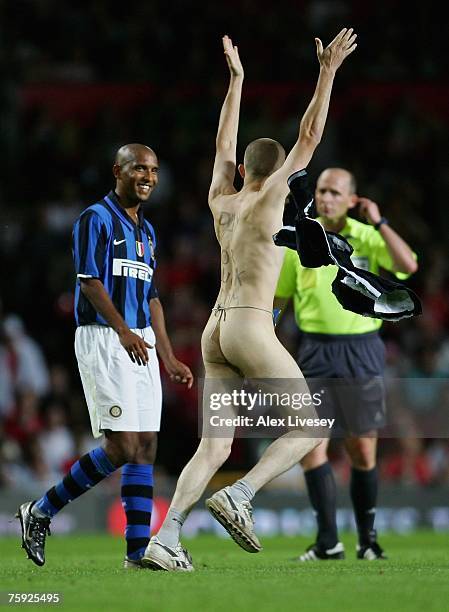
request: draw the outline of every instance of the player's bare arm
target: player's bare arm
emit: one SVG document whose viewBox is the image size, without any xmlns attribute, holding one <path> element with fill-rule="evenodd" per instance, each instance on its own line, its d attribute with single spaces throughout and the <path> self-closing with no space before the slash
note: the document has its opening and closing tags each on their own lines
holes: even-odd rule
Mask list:
<svg viewBox="0 0 449 612">
<path fill-rule="evenodd" d="M 353 33 L 353 29 L 343 28 L 327 47 L 323 49 L 322 41 L 318 38 L 315 39 L 316 49 L 320 70 L 316 88 L 310 103 L 301 120 L 297 141 L 287 157 L 282 167 L 266 180 L 266 190 L 281 189 L 280 198 L 287 189 L 286 182 L 291 174 L 306 167 L 309 163 L 316 148 L 321 140 L 327 118 L 331 93 L 336 72 L 343 62 L 358 46 L 355 42 L 357 35 Z"/>
<path fill-rule="evenodd" d="M 132 332 L 112 302 L 103 285 L 99 279 L 89 278 L 85 279 L 80 279 L 82 292 L 91 303 L 96 310 L 118 334 L 120 342 L 129 355 L 131 360 L 139 365 L 145 365 L 148 361 L 148 355 L 147 348 L 154 348 L 133 332 Z"/>
<path fill-rule="evenodd" d="M 236 163 L 236 151 L 241 95 L 244 73 L 237 47 L 227 35 L 222 38 L 224 52 L 230 74 L 229 87 L 221 110 L 216 140 L 216 153 L 211 184 L 209 194 L 209 204 L 213 201 L 216 196 L 231 194 L 236 192 L 233 184 L 235 175 Z"/>
<path fill-rule="evenodd" d="M 407 274 L 413 274 L 418 270 L 418 266 L 412 250 L 406 242 L 387 224 L 380 225 L 379 230 L 384 240 L 393 261 L 395 272 L 401 272 Z M 358 197 L 357 202 L 360 206 L 360 212 L 367 222 L 374 226 L 379 223 L 382 217 L 378 205 L 373 201 L 368 198 L 362 197 Z"/>
<path fill-rule="evenodd" d="M 190 368 L 185 364 L 178 360 L 174 354 L 172 346 L 166 329 L 164 312 L 162 304 L 159 298 L 151 298 L 150 303 L 151 321 L 153 330 L 155 334 L 157 351 L 171 380 L 175 382 L 186 384 L 188 389 L 192 387 L 194 379 Z"/>
</svg>

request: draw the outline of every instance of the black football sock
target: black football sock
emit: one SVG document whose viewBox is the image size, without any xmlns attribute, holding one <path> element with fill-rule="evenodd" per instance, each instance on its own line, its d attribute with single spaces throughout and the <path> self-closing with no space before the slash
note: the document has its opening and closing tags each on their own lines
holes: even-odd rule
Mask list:
<svg viewBox="0 0 449 612">
<path fill-rule="evenodd" d="M 55 515 L 70 502 L 86 492 L 114 472 L 117 468 L 112 464 L 103 448 L 98 447 L 83 456 L 71 466 L 70 470 L 58 484 L 54 486 L 45 493 L 43 497 L 36 501 L 31 511 L 33 515 L 42 518 L 45 516 L 51 518 Z"/>
<path fill-rule="evenodd" d="M 305 472 L 305 478 L 310 500 L 316 515 L 318 526 L 317 544 L 326 549 L 332 548 L 338 543 L 338 537 L 336 519 L 336 486 L 332 470 L 329 461 L 318 467 Z"/>
<path fill-rule="evenodd" d="M 377 467 L 370 470 L 360 470 L 353 467 L 351 472 L 350 493 L 354 510 L 359 538 L 360 545 L 368 545 L 375 537 L 374 525 L 378 488 L 378 478 Z"/>
<path fill-rule="evenodd" d="M 127 547 L 127 558 L 136 561 L 141 559 L 149 542 L 150 534 L 151 515 L 153 506 L 153 465 L 149 464 L 134 464 L 128 463 L 123 466 L 121 481 L 121 495 L 122 503 L 126 516 L 126 525 L 125 536 Z"/>
</svg>

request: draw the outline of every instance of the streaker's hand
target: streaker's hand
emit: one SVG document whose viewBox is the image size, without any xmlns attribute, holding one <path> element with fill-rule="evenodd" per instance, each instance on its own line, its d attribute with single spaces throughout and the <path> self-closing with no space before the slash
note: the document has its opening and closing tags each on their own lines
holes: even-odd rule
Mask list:
<svg viewBox="0 0 449 612">
<path fill-rule="evenodd" d="M 136 363 L 139 365 L 147 365 L 149 358 L 147 348 L 154 348 L 153 346 L 147 343 L 144 339 L 128 329 L 119 334 L 119 340 L 121 344 L 127 352 L 132 362 Z"/>
<path fill-rule="evenodd" d="M 338 69 L 343 62 L 356 48 L 355 40 L 358 34 L 354 34 L 352 28 L 348 29 L 344 27 L 328 46 L 324 50 L 322 42 L 319 38 L 315 38 L 317 56 L 321 67 L 334 72 Z"/>
<path fill-rule="evenodd" d="M 244 71 L 240 60 L 237 46 L 233 46 L 232 40 L 226 35 L 222 39 L 224 51 L 231 75 L 244 77 Z"/>
<path fill-rule="evenodd" d="M 375 226 L 381 219 L 381 214 L 378 205 L 373 201 L 364 197 L 360 197 L 357 199 L 357 203 L 360 204 L 360 213 L 369 224 Z"/>
<path fill-rule="evenodd" d="M 194 379 L 193 375 L 189 367 L 174 357 L 172 359 L 164 361 L 164 365 L 166 370 L 170 377 L 171 381 L 179 383 L 187 384 L 187 388 L 189 389 L 193 386 Z"/>
</svg>

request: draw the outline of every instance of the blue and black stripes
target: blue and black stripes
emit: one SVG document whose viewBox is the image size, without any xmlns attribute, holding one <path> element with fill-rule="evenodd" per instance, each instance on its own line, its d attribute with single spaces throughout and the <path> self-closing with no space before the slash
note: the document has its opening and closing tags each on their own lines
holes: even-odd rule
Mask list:
<svg viewBox="0 0 449 612">
<path fill-rule="evenodd" d="M 94 486 L 115 471 L 116 467 L 111 463 L 103 449 L 99 447 L 84 456 L 79 460 L 73 464 L 70 470 L 60 483 L 51 488 L 41 499 L 36 502 L 36 505 L 43 513 L 51 518 L 56 514 L 66 505 Z"/>
<path fill-rule="evenodd" d="M 138 224 L 134 223 L 121 206 L 115 192 L 110 192 L 103 200 L 87 208 L 76 221 L 73 232 L 73 256 L 77 277 L 75 293 L 75 314 L 77 325 L 95 324 L 108 325 L 103 317 L 96 312 L 81 290 L 82 279 L 95 278 L 100 280 L 116 308 L 123 317 L 130 328 L 144 328 L 150 325 L 150 315 L 149 302 L 152 296 L 153 273 L 156 265 L 155 252 L 155 233 L 150 223 L 144 219 L 142 209 L 139 209 Z"/>
<path fill-rule="evenodd" d="M 150 538 L 150 527 L 153 502 L 153 466 L 148 464 L 126 464 L 123 468 L 122 473 L 121 490 L 122 504 L 126 514 L 127 524 L 125 532 L 125 536 L 127 543 L 127 557 L 133 560 L 140 559 L 143 555 Z"/>
</svg>

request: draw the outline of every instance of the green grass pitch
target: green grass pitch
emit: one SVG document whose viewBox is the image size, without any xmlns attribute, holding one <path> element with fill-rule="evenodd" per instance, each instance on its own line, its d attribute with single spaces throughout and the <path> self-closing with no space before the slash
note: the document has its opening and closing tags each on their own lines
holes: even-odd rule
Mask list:
<svg viewBox="0 0 449 612">
<path fill-rule="evenodd" d="M 408 536 L 386 535 L 380 540 L 390 556 L 389 561 L 369 562 L 356 561 L 354 553 L 355 542 L 354 535 L 343 538 L 347 553 L 346 561 L 299 564 L 290 561 L 292 557 L 303 550 L 309 541 L 302 538 L 264 538 L 264 550 L 258 554 L 247 554 L 229 539 L 204 536 L 185 542 L 192 554 L 197 571 L 192 574 L 154 572 L 146 570 L 126 571 L 122 569 L 123 540 L 107 536 L 53 536 L 47 540 L 47 563 L 42 569 L 29 562 L 15 537 L 0 539 L 0 590 L 10 592 L 60 592 L 64 597 L 61 605 L 26 604 L 28 608 L 97 611 L 121 611 L 142 610 L 160 612 L 183 611 L 245 612 L 258 611 L 284 612 L 289 610 L 363 612 L 373 611 L 392 612 L 408 611 L 443 612 L 449 610 L 449 535 L 419 532 Z M 15 606 L 0 606 L 6 610 Z"/>
</svg>

